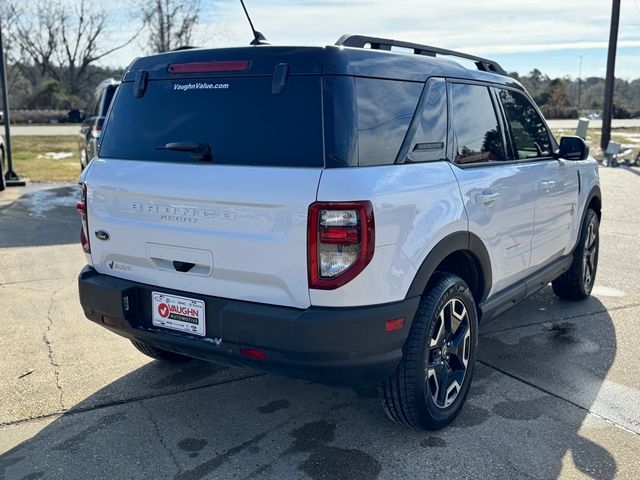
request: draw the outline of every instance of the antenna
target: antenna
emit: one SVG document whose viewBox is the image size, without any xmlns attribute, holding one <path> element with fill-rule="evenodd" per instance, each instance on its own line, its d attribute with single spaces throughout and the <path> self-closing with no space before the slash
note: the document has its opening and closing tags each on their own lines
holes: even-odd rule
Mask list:
<svg viewBox="0 0 640 480">
<path fill-rule="evenodd" d="M 255 29 L 249 14 L 243 0 L 239 0 L 242 6 L 244 11 L 253 33 L 254 39 L 250 43 L 250 45 L 268 45 L 265 38 L 263 34 Z"/>
</svg>

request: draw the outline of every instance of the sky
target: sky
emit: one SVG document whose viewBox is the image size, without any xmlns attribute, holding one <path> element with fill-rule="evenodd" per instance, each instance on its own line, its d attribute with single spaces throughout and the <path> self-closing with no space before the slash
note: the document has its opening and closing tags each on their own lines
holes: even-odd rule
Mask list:
<svg viewBox="0 0 640 480">
<path fill-rule="evenodd" d="M 373 0 L 310 0 L 304 1 L 282 0 L 245 0 L 255 26 L 275 45 L 331 45 L 344 33 L 354 33 L 404 40 L 463 51 L 496 60 L 507 70 L 524 74 L 536 68 L 553 77 L 562 76 L 579 77 L 582 56 L 582 78 L 605 75 L 611 8 L 611 0 L 400 0 L 393 1 Z M 253 36 L 238 0 L 202 0 L 202 13 L 194 44 L 205 47 L 246 46 Z M 628 79 L 640 78 L 640 0 L 622 0 L 616 72 L 616 76 Z M 116 29 L 114 35 L 119 38 L 131 36 L 136 24 L 131 0 L 112 0 L 105 3 Z M 125 66 L 134 58 L 144 54 L 144 42 L 140 38 L 123 49 L 106 57 L 102 63 L 111 66 Z"/>
</svg>

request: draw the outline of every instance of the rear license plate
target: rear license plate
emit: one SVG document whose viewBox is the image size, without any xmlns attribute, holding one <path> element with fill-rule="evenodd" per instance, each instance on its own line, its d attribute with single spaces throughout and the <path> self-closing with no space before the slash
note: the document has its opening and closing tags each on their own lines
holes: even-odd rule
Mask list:
<svg viewBox="0 0 640 480">
<path fill-rule="evenodd" d="M 205 319 L 205 301 L 156 292 L 152 292 L 152 322 L 154 326 L 175 330 L 200 336 L 205 336 L 206 332 Z"/>
</svg>

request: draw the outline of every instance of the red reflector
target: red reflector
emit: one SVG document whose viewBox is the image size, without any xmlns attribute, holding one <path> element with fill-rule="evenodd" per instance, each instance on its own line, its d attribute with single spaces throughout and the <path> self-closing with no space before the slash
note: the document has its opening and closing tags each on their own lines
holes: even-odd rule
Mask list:
<svg viewBox="0 0 640 480">
<path fill-rule="evenodd" d="M 248 348 L 241 348 L 240 353 L 243 357 L 251 359 L 259 360 L 263 360 L 267 357 L 264 351 Z"/>
<path fill-rule="evenodd" d="M 401 330 L 404 327 L 405 319 L 404 317 L 392 320 L 388 320 L 385 324 L 385 331 L 388 332 L 392 332 L 397 330 Z"/>
<path fill-rule="evenodd" d="M 103 315 L 102 318 L 102 322 L 107 325 L 109 326 L 116 327 L 119 325 L 119 321 L 117 319 L 107 316 Z"/>
<path fill-rule="evenodd" d="M 320 232 L 320 240 L 322 243 L 335 244 L 354 244 L 358 243 L 358 229 L 354 227 L 332 227 L 328 228 L 322 228 Z"/>
<path fill-rule="evenodd" d="M 81 201 L 76 204 L 76 209 L 79 214 L 86 214 L 86 206 L 85 202 Z"/>
<path fill-rule="evenodd" d="M 243 71 L 248 69 L 250 65 L 250 61 L 223 61 L 219 62 L 201 62 L 178 64 L 172 64 L 168 66 L 168 71 L 171 73 L 199 73 L 218 72 L 239 71 Z"/>
</svg>

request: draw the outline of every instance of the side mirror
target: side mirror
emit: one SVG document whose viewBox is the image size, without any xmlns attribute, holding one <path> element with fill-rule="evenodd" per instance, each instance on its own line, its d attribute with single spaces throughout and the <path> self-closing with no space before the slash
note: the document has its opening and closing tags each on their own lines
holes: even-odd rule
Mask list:
<svg viewBox="0 0 640 480">
<path fill-rule="evenodd" d="M 560 139 L 560 142 L 558 156 L 568 160 L 587 160 L 589 153 L 589 148 L 583 139 L 577 136 L 565 136 Z"/>
</svg>

